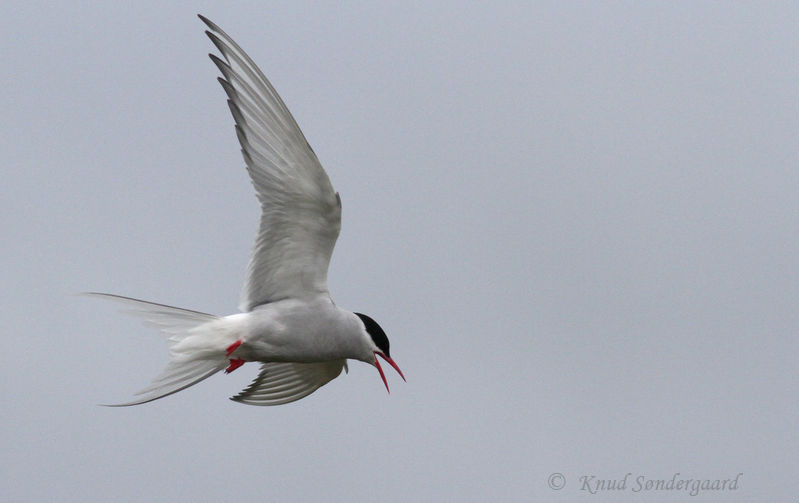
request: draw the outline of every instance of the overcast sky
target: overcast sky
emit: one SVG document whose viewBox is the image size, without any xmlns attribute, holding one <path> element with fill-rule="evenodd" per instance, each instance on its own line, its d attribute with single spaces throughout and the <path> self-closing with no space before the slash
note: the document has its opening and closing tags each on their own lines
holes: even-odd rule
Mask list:
<svg viewBox="0 0 799 503">
<path fill-rule="evenodd" d="M 738 479 L 737 490 L 700 492 L 701 501 L 789 501 L 799 492 L 797 373 L 799 318 L 799 11 L 794 2 L 484 2 L 482 6 L 432 2 L 421 5 L 323 2 L 139 3 L 14 2 L 0 7 L 2 49 L 0 231 L 3 420 L 0 496 L 1 501 L 566 501 L 694 501 L 686 490 L 634 492 L 636 479 Z M 153 403 L 131 408 L 102 408 L 95 404 L 125 401 L 160 371 L 167 359 L 162 337 L 103 302 L 72 295 L 82 291 L 106 291 L 223 315 L 235 312 L 259 215 L 229 114 L 198 11 L 216 22 L 244 47 L 271 80 L 297 119 L 343 200 L 343 227 L 330 269 L 330 291 L 339 306 L 369 314 L 383 325 L 408 383 L 389 370 L 390 397 L 374 368 L 354 361 L 349 372 L 300 402 L 268 409 L 228 401 L 256 375 L 254 363 Z M 589 495 L 581 478 L 620 479 L 630 472 L 626 488 Z"/>
</svg>

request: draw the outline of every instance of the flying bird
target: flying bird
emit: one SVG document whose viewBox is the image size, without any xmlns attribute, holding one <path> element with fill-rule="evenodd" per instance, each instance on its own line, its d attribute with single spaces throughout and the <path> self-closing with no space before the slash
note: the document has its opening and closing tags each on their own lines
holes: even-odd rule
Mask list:
<svg viewBox="0 0 799 503">
<path fill-rule="evenodd" d="M 209 55 L 223 76 L 217 78 L 225 91 L 246 166 L 262 210 L 261 219 L 239 306 L 242 312 L 223 317 L 112 294 L 88 293 L 125 304 L 125 311 L 143 319 L 145 324 L 159 329 L 166 338 L 170 360 L 165 370 L 147 387 L 137 393 L 138 398 L 115 406 L 137 405 L 172 395 L 223 370 L 228 374 L 248 362 L 260 362 L 260 371 L 254 381 L 231 400 L 252 405 L 279 405 L 304 398 L 347 370 L 347 359 L 360 360 L 376 367 L 388 392 L 388 384 L 378 358 L 382 358 L 405 379 L 390 354 L 388 337 L 376 321 L 364 314 L 347 311 L 334 305 L 327 287 L 327 269 L 341 226 L 341 199 L 287 107 L 262 72 L 234 40 L 210 20 L 199 16 L 209 29 L 205 32 L 222 56 Z"/>
</svg>

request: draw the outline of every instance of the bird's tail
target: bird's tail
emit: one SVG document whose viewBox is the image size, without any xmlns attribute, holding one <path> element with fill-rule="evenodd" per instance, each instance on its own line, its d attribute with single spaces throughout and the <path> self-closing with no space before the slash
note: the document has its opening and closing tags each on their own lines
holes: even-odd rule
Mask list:
<svg viewBox="0 0 799 503">
<path fill-rule="evenodd" d="M 200 335 L 203 326 L 220 318 L 213 315 L 135 299 L 111 294 L 99 293 L 87 293 L 86 295 L 104 298 L 124 304 L 123 312 L 141 318 L 146 326 L 157 328 L 166 338 L 170 351 L 170 360 L 164 371 L 147 387 L 136 393 L 140 397 L 127 403 L 114 404 L 108 406 L 129 406 L 149 402 L 175 393 L 202 381 L 226 367 L 227 360 L 223 351 L 212 356 L 196 352 L 180 351 L 181 342 L 185 344 L 190 337 Z"/>
</svg>

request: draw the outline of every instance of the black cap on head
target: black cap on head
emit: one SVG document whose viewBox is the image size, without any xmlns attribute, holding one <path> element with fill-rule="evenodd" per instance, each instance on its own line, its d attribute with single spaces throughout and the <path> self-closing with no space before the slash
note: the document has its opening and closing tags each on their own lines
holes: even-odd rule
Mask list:
<svg viewBox="0 0 799 503">
<path fill-rule="evenodd" d="M 354 313 L 361 319 L 368 333 L 377 347 L 382 351 L 385 356 L 390 358 L 389 345 L 389 340 L 385 333 L 378 323 L 370 317 L 364 314 L 358 313 Z"/>
</svg>

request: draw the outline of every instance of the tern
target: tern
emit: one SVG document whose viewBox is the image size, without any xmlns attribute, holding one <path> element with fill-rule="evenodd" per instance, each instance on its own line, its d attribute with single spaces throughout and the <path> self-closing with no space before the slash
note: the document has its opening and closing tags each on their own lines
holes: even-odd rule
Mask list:
<svg viewBox="0 0 799 503">
<path fill-rule="evenodd" d="M 343 310 L 332 301 L 327 284 L 327 268 L 341 227 L 341 199 L 287 107 L 262 72 L 234 40 L 209 19 L 199 16 L 209 29 L 206 33 L 223 57 L 209 55 L 222 74 L 218 79 L 226 94 L 244 160 L 262 210 L 259 229 L 249 265 L 239 307 L 242 312 L 222 317 L 107 293 L 87 293 L 126 304 L 125 311 L 143 319 L 145 324 L 156 328 L 166 337 L 170 360 L 165 370 L 133 400 L 112 406 L 128 406 L 146 403 L 176 393 L 223 370 L 229 374 L 247 362 L 260 362 L 261 368 L 255 380 L 231 400 L 249 405 L 279 405 L 302 399 L 337 377 L 350 359 L 364 361 L 377 369 L 388 392 L 388 382 L 377 357 L 382 358 L 406 379 L 390 355 L 388 338 L 378 323 L 367 315 Z"/>
</svg>

